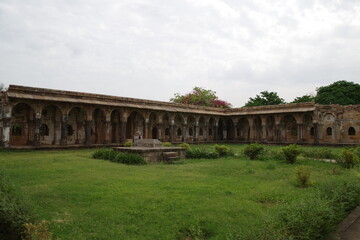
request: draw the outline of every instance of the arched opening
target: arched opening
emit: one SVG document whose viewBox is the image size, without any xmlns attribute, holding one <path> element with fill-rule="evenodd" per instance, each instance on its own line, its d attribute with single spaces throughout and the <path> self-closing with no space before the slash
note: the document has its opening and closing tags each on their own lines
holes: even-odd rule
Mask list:
<svg viewBox="0 0 360 240">
<path fill-rule="evenodd" d="M 234 124 L 232 120 L 233 119 L 227 119 L 226 124 L 226 139 L 229 140 L 234 140 L 235 135 L 235 131 Z"/>
<path fill-rule="evenodd" d="M 158 139 L 158 131 L 157 127 L 153 127 L 152 132 L 152 139 Z"/>
<path fill-rule="evenodd" d="M 249 121 L 245 118 L 241 118 L 238 123 L 239 129 L 239 140 L 242 141 L 249 141 L 250 137 L 250 132 Z"/>
<path fill-rule="evenodd" d="M 120 143 L 120 115 L 119 111 L 115 110 L 114 109 L 111 113 L 111 142 L 114 143 Z"/>
<path fill-rule="evenodd" d="M 182 132 L 181 128 L 178 128 L 177 131 L 177 137 L 181 137 L 182 136 Z"/>
<path fill-rule="evenodd" d="M 9 142 L 10 145 L 17 146 L 32 144 L 34 141 L 35 126 L 34 119 L 34 112 L 32 108 L 27 104 L 23 103 L 16 104 L 13 109 L 11 114 L 12 118 L 10 123 L 11 125 L 11 134 Z"/>
<path fill-rule="evenodd" d="M 106 119 L 104 111 L 101 109 L 98 108 L 94 110 L 93 115 L 93 122 L 92 126 L 93 130 L 93 134 L 91 137 L 91 142 L 97 144 L 101 144 L 105 143 L 106 137 Z"/>
<path fill-rule="evenodd" d="M 220 118 L 218 122 L 218 140 L 224 140 L 224 137 L 226 137 L 226 133 L 224 135 L 224 130 L 226 131 L 226 128 L 224 128 L 224 122 L 222 118 Z"/>
<path fill-rule="evenodd" d="M 262 122 L 260 117 L 258 116 L 257 115 L 254 119 L 254 140 L 260 142 L 262 139 Z"/>
<path fill-rule="evenodd" d="M 208 125 L 208 139 L 209 141 L 213 141 L 214 139 L 214 133 L 215 125 L 215 121 L 213 117 L 212 116 L 209 120 Z"/>
<path fill-rule="evenodd" d="M 205 140 L 207 136 L 206 135 L 206 131 L 205 133 L 206 129 L 205 119 L 202 115 L 199 119 L 199 132 L 198 141 L 203 141 Z"/>
<path fill-rule="evenodd" d="M 353 136 L 357 135 L 356 134 L 355 128 L 354 127 L 350 127 L 348 130 L 348 135 Z"/>
<path fill-rule="evenodd" d="M 313 118 L 311 114 L 310 113 L 306 113 L 303 117 L 302 122 L 303 120 L 303 134 L 302 141 L 306 142 L 310 142 L 310 140 L 314 139 L 315 131 L 313 125 Z"/>
<path fill-rule="evenodd" d="M 40 128 L 40 135 L 44 137 L 47 136 L 49 136 L 49 129 L 47 125 L 46 124 L 42 124 Z"/>
<path fill-rule="evenodd" d="M 326 130 L 326 134 L 329 136 L 333 135 L 332 134 L 332 128 L 330 127 L 329 126 Z"/>
<path fill-rule="evenodd" d="M 280 123 L 281 129 L 280 128 L 281 134 L 281 140 L 282 138 L 284 142 L 288 142 L 293 143 L 297 141 L 297 126 L 296 119 L 291 115 L 287 115 L 282 118 Z"/>
<path fill-rule="evenodd" d="M 310 136 L 314 137 L 313 136 L 315 135 L 315 131 L 314 127 L 311 127 L 310 130 Z"/>
<path fill-rule="evenodd" d="M 129 115 L 127 123 L 127 129 L 126 127 L 127 132 L 126 137 L 128 139 L 133 139 L 136 131 L 137 132 L 140 133 L 143 139 L 145 136 L 145 120 L 143 116 L 143 115 L 138 112 L 134 111 Z"/>
<path fill-rule="evenodd" d="M 69 130 L 68 132 L 67 139 L 67 143 L 70 144 L 84 144 L 85 142 L 85 126 L 86 114 L 85 110 L 79 107 L 74 107 L 69 111 L 68 118 L 68 126 L 71 126 L 73 134 L 69 136 Z M 94 127 L 94 126 L 95 125 L 91 126 Z"/>
<path fill-rule="evenodd" d="M 184 141 L 183 131 L 181 129 L 184 125 L 184 120 L 182 116 L 178 114 L 177 114 L 174 119 L 174 129 L 178 129 L 176 131 L 176 137 L 175 141 L 181 142 L 179 141 Z"/>
<path fill-rule="evenodd" d="M 196 125 L 196 121 L 194 116 L 190 115 L 187 120 L 188 133 L 188 137 L 184 140 L 187 141 L 191 142 L 198 136 L 194 136 L 196 135 L 195 129 Z"/>
<path fill-rule="evenodd" d="M 165 113 L 162 118 L 162 123 L 163 129 L 164 129 L 166 130 L 162 131 L 162 140 L 165 141 L 170 141 L 172 136 L 169 135 L 171 135 L 170 130 L 170 119 L 168 115 L 168 114 Z"/>
</svg>

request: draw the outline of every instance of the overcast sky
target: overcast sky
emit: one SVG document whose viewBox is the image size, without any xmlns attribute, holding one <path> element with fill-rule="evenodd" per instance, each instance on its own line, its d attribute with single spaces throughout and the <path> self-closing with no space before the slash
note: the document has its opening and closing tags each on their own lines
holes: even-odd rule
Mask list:
<svg viewBox="0 0 360 240">
<path fill-rule="evenodd" d="M 199 0 L 47 0 L 0 0 L 0 83 L 78 91 L 155 100 L 167 101 L 177 92 L 187 94 L 195 85 L 216 91 L 220 99 L 227 100 L 236 107 L 241 106 L 250 98 L 264 90 L 275 91 L 287 101 L 292 101 L 295 97 L 315 92 L 316 87 L 327 85 L 340 79 L 360 83 L 360 0 L 354 0 Z"/>
</svg>

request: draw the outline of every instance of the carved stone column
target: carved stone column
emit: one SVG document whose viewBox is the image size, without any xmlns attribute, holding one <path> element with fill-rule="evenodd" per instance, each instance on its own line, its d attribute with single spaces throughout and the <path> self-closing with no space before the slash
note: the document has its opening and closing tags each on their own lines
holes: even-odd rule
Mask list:
<svg viewBox="0 0 360 240">
<path fill-rule="evenodd" d="M 199 132 L 198 134 L 199 129 L 198 125 L 194 125 L 194 142 L 197 142 L 198 140 Z"/>
<path fill-rule="evenodd" d="M 187 126 L 188 125 L 184 124 L 182 130 L 183 128 L 182 133 L 182 140 L 184 143 L 187 139 L 187 133 L 188 131 Z"/>
<path fill-rule="evenodd" d="M 10 142 L 10 134 L 11 130 L 10 128 L 11 118 L 9 117 L 5 117 L 4 119 L 3 117 L 3 121 L 2 138 L 3 136 L 2 143 L 3 147 L 8 148 L 10 147 L 9 140 Z"/>
<path fill-rule="evenodd" d="M 90 145 L 91 143 L 91 129 L 92 121 L 90 120 L 86 120 L 85 123 L 85 143 L 86 145 Z"/>
<path fill-rule="evenodd" d="M 297 124 L 297 140 L 299 143 L 303 142 L 303 124 Z"/>
<path fill-rule="evenodd" d="M 41 118 L 35 118 L 35 124 L 34 139 L 34 146 L 40 146 L 41 136 L 40 130 L 41 126 Z"/>
<path fill-rule="evenodd" d="M 127 121 L 126 119 L 122 119 L 120 123 L 120 127 L 121 131 L 119 132 L 121 132 L 120 139 L 121 141 L 119 142 L 124 143 L 125 143 L 126 139 L 126 131 Z"/>
<path fill-rule="evenodd" d="M 109 144 L 110 142 L 110 136 L 111 122 L 109 121 L 105 121 L 105 139 L 104 144 Z"/>
<path fill-rule="evenodd" d="M 61 136 L 60 145 L 67 145 L 67 132 L 68 120 L 68 116 L 69 115 L 66 114 L 62 115 L 61 124 Z"/>
</svg>

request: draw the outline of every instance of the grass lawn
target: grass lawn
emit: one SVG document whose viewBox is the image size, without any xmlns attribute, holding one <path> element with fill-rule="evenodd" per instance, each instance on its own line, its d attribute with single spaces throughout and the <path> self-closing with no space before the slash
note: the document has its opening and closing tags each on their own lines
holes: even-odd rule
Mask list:
<svg viewBox="0 0 360 240">
<path fill-rule="evenodd" d="M 311 178 L 315 184 L 325 179 L 339 177 L 330 173 L 336 165 L 344 175 L 346 171 L 336 164 L 303 159 L 292 165 L 279 161 L 251 161 L 241 157 L 230 157 L 215 159 L 187 160 L 183 163 L 170 165 L 161 164 L 137 166 L 130 166 L 91 158 L 92 150 L 65 150 L 61 151 L 0 151 L 0 165 L 15 184 L 19 185 L 32 201 L 35 213 L 39 220 L 43 219 L 51 222 L 51 228 L 55 236 L 63 240 L 72 239 L 175 239 L 180 229 L 201 222 L 210 233 L 209 239 L 230 239 L 234 236 L 244 236 L 265 226 L 269 216 L 282 204 L 296 199 L 314 191 L 315 187 L 305 188 L 296 187 L 294 177 L 294 166 L 306 165 L 311 168 Z M 231 144 L 234 151 L 238 153 L 243 146 Z M 336 147 L 333 151 L 340 151 Z"/>
</svg>

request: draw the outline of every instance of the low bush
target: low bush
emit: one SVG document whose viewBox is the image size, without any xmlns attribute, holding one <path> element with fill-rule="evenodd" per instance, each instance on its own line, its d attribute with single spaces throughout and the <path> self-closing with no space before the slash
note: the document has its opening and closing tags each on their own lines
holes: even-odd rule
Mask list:
<svg viewBox="0 0 360 240">
<path fill-rule="evenodd" d="M 10 240 L 21 239 L 24 228 L 24 224 L 34 221 L 30 203 L 25 199 L 20 189 L 13 185 L 5 174 L 3 170 L 0 170 L 0 239 L 6 239 Z"/>
<path fill-rule="evenodd" d="M 297 157 L 301 152 L 301 151 L 296 144 L 292 144 L 282 148 L 282 151 L 285 157 L 285 159 L 287 162 L 292 164 L 295 163 Z"/>
<path fill-rule="evenodd" d="M 275 217 L 275 224 L 274 228 L 278 230 L 281 234 L 283 239 L 301 240 L 310 239 L 323 239 L 328 233 L 332 231 L 335 223 L 334 212 L 332 207 L 329 201 L 323 199 L 317 194 L 309 195 L 305 197 L 305 196 L 292 202 L 286 204 L 279 208 Z"/>
<path fill-rule="evenodd" d="M 143 157 L 137 154 L 129 153 L 118 153 L 114 159 L 115 162 L 117 162 L 130 165 L 142 165 L 146 164 L 146 162 Z"/>
<path fill-rule="evenodd" d="M 214 145 L 215 150 L 218 154 L 220 157 L 227 156 L 233 156 L 234 154 L 234 152 L 230 149 L 231 148 L 224 145 L 220 145 L 216 144 L 217 145 Z"/>
<path fill-rule="evenodd" d="M 359 161 L 358 157 L 354 151 L 350 149 L 344 149 L 341 154 L 340 158 L 336 161 L 339 163 L 344 167 L 347 168 L 352 168 L 359 163 Z"/>
<path fill-rule="evenodd" d="M 113 160 L 115 157 L 117 153 L 116 151 L 110 148 L 102 148 L 97 150 L 93 153 L 92 157 L 96 159 Z"/>
<path fill-rule="evenodd" d="M 294 169 L 295 174 L 295 177 L 296 181 L 299 186 L 300 187 L 305 188 L 309 186 L 311 182 L 310 181 L 310 175 L 311 175 L 309 167 L 303 166 L 299 166 Z"/>
<path fill-rule="evenodd" d="M 24 226 L 25 230 L 24 231 L 24 235 L 23 240 L 49 240 L 53 239 L 53 235 L 49 228 L 50 223 L 47 221 L 40 221 L 42 222 L 34 223 L 25 223 Z"/>
<path fill-rule="evenodd" d="M 284 153 L 280 150 L 274 150 L 268 149 L 264 149 L 263 154 L 262 152 L 261 158 L 265 159 L 278 160 L 285 160 L 285 158 Z"/>
<path fill-rule="evenodd" d="M 164 142 L 163 141 L 162 146 L 167 147 L 172 147 L 172 143 L 170 142 Z"/>
<path fill-rule="evenodd" d="M 190 145 L 186 143 L 182 143 L 178 144 L 178 147 L 182 147 L 187 149 L 185 150 L 189 150 L 190 149 Z"/>
<path fill-rule="evenodd" d="M 335 209 L 336 212 L 341 213 L 338 220 L 340 220 L 344 217 L 346 213 L 350 211 L 357 206 L 360 202 L 360 186 L 359 181 L 356 176 L 351 175 L 338 176 L 336 179 L 332 178 L 328 179 L 325 181 L 317 184 L 317 188 L 318 188 L 322 198 L 327 199 Z"/>
<path fill-rule="evenodd" d="M 186 157 L 189 158 L 198 159 L 205 158 L 214 159 L 219 157 L 218 153 L 209 151 L 205 149 L 201 148 L 194 148 L 192 149 L 188 149 L 186 152 Z"/>
<path fill-rule="evenodd" d="M 311 149 L 303 150 L 302 155 L 305 157 L 309 158 L 324 159 L 336 159 L 337 157 L 337 155 L 332 152 L 331 149 L 327 148 L 320 148 L 318 149 Z"/>
<path fill-rule="evenodd" d="M 124 147 L 132 147 L 133 146 L 133 142 L 131 141 L 127 141 L 124 143 Z"/>
<path fill-rule="evenodd" d="M 246 145 L 244 149 L 243 150 L 243 154 L 249 158 L 249 159 L 253 160 L 259 157 L 264 150 L 264 148 L 261 144 L 255 143 L 251 143 L 253 144 Z"/>
</svg>

